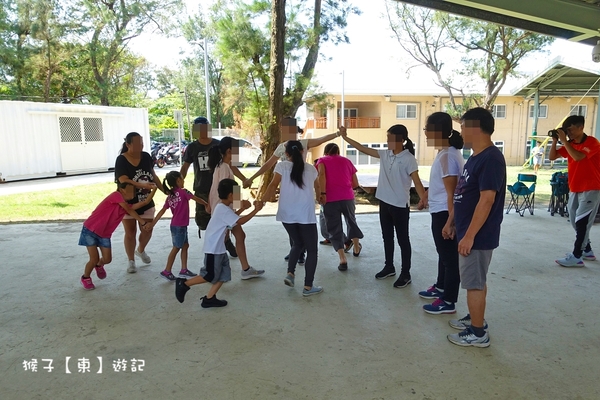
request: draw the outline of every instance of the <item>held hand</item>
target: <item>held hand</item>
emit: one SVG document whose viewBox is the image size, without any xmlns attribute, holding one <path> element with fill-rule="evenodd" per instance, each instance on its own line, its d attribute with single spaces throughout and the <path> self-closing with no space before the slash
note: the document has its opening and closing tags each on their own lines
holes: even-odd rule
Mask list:
<svg viewBox="0 0 600 400">
<path fill-rule="evenodd" d="M 251 203 L 247 200 L 241 200 L 241 209 L 244 210 L 249 209 L 251 207 Z"/>
<path fill-rule="evenodd" d="M 426 207 L 425 206 L 422 199 L 421 198 L 417 204 L 417 208 L 418 210 L 422 210 Z"/>
<path fill-rule="evenodd" d="M 203 207 L 205 207 L 205 211 L 210 214 L 211 214 L 211 210 L 210 203 L 206 202 L 208 203 Z"/>
<path fill-rule="evenodd" d="M 321 194 L 318 199 L 317 202 L 322 205 L 325 205 L 327 202 L 326 194 Z"/>
<path fill-rule="evenodd" d="M 466 237 L 462 238 L 458 245 L 458 251 L 460 255 L 465 256 L 469 256 L 470 253 L 473 245 L 473 239 L 470 239 Z"/>
<path fill-rule="evenodd" d="M 145 189 L 154 190 L 154 192 L 157 188 L 156 184 L 153 182 L 147 182 L 142 184 L 142 188 Z"/>
<path fill-rule="evenodd" d="M 246 179 L 243 183 L 243 188 L 250 188 L 253 182 L 253 180 L 251 179 Z"/>
<path fill-rule="evenodd" d="M 253 203 L 254 207 L 257 212 L 261 210 L 263 208 L 264 204 L 262 201 L 255 200 Z"/>
<path fill-rule="evenodd" d="M 146 231 L 152 231 L 154 225 L 153 222 L 152 222 L 149 221 L 144 224 L 143 223 L 142 229 Z"/>
<path fill-rule="evenodd" d="M 339 131 L 340 136 L 345 137 L 347 136 L 347 131 L 346 127 L 342 126 L 340 126 L 338 131 Z"/>
</svg>

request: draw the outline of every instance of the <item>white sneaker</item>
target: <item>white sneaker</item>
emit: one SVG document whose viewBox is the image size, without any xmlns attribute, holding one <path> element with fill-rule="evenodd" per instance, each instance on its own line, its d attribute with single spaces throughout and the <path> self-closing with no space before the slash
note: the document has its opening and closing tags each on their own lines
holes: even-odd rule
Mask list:
<svg viewBox="0 0 600 400">
<path fill-rule="evenodd" d="M 127 272 L 130 273 L 135 273 L 137 272 L 136 263 L 135 265 L 135 260 L 130 260 L 128 261 L 128 265 Z"/>
<path fill-rule="evenodd" d="M 151 263 L 151 259 L 147 254 L 145 251 L 141 252 L 141 253 L 136 250 L 135 253 L 136 256 L 140 257 L 145 264 L 149 264 Z"/>
<path fill-rule="evenodd" d="M 241 271 L 241 275 L 243 280 L 246 280 L 259 277 L 264 274 L 265 270 L 257 270 L 253 267 L 250 266 L 247 270 L 243 270 Z"/>
<path fill-rule="evenodd" d="M 583 260 L 580 258 L 575 257 L 572 253 L 567 253 L 565 258 L 555 260 L 555 262 L 561 266 L 566 267 L 583 267 L 585 266 Z"/>
<path fill-rule="evenodd" d="M 590 252 L 583 251 L 582 256 L 583 260 L 591 261 L 595 261 L 596 260 L 596 256 L 594 254 L 593 250 L 588 251 Z"/>
</svg>

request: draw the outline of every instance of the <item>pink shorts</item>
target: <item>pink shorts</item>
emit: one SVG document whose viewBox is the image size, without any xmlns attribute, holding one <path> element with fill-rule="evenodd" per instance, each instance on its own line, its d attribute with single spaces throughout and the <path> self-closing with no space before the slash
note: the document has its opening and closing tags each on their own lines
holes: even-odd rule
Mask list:
<svg viewBox="0 0 600 400">
<path fill-rule="evenodd" d="M 154 219 L 155 211 L 155 207 L 152 207 L 144 212 L 144 213 L 140 215 L 141 218 L 145 220 L 152 220 Z M 133 217 L 128 214 L 126 214 L 123 219 L 126 220 L 130 220 L 134 219 Z"/>
</svg>

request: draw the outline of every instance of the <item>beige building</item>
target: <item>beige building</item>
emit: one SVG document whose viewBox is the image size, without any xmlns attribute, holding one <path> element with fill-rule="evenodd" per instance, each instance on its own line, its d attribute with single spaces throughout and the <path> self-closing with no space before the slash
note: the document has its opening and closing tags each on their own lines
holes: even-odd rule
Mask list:
<svg viewBox="0 0 600 400">
<path fill-rule="evenodd" d="M 367 146 L 380 149 L 386 147 L 386 130 L 393 125 L 401 124 L 407 127 L 410 139 L 415 143 L 417 160 L 420 165 L 431 165 L 436 154 L 434 148 L 426 146 L 426 140 L 423 130 L 427 118 L 432 112 L 443 111 L 449 97 L 441 95 L 396 94 L 386 95 L 345 93 L 344 98 L 344 125 L 348 128 L 349 136 Z M 492 139 L 505 156 L 507 165 L 522 165 L 530 154 L 530 138 L 532 134 L 534 122 L 534 99 L 525 99 L 521 96 L 498 96 L 492 111 L 496 122 Z M 586 117 L 586 133 L 593 135 L 596 130 L 598 110 L 598 97 L 549 96 L 540 100 L 537 135 L 546 137 L 548 130 L 556 128 L 567 115 L 577 114 Z M 340 118 L 341 94 L 333 94 L 327 101 L 332 107 L 311 105 L 308 100 L 307 123 L 305 129 L 305 138 L 318 137 L 335 131 L 342 123 Z M 349 158 L 357 165 L 376 165 L 378 160 L 358 152 L 340 139 L 336 139 L 343 155 Z M 323 147 L 311 151 L 312 160 L 322 155 Z M 466 159 L 470 154 L 470 149 L 463 149 Z M 454 129 L 461 130 L 457 122 Z"/>
</svg>

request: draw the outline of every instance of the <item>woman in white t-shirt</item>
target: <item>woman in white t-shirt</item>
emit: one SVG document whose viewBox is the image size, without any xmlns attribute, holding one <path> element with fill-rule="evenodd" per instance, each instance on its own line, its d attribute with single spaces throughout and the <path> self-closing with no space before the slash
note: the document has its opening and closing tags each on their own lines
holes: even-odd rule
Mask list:
<svg viewBox="0 0 600 400">
<path fill-rule="evenodd" d="M 287 160 L 277 163 L 274 171 L 274 175 L 262 199 L 272 199 L 277 189 L 281 184 L 276 220 L 281 221 L 293 242 L 289 256 L 287 274 L 283 281 L 287 286 L 294 287 L 296 261 L 302 251 L 306 248 L 307 254 L 305 264 L 305 275 L 303 297 L 321 293 L 324 288 L 313 285 L 317 262 L 317 247 L 318 239 L 315 210 L 315 200 L 319 200 L 320 192 L 317 170 L 314 166 L 305 162 L 302 154 L 303 148 L 301 143 L 296 140 L 291 140 L 286 143 L 285 152 Z"/>
<path fill-rule="evenodd" d="M 363 153 L 380 159 L 379 177 L 375 196 L 379 201 L 379 217 L 384 245 L 385 263 L 384 268 L 375 275 L 376 279 L 383 279 L 396 275 L 394 263 L 394 229 L 401 251 L 402 262 L 400 275 L 393 285 L 397 288 L 404 288 L 412 282 L 410 273 L 412 251 L 409 236 L 410 192 L 412 182 L 421 200 L 426 194 L 418 173 L 418 166 L 414 155 L 415 151 L 413 143 L 408 137 L 408 129 L 403 125 L 397 124 L 389 128 L 387 132 L 387 149 L 379 150 L 365 146 L 347 136 L 346 128 L 341 127 L 340 132 L 350 144 Z"/>
<path fill-rule="evenodd" d="M 452 120 L 449 114 L 442 112 L 436 112 L 429 116 L 426 123 L 425 132 L 428 146 L 432 146 L 439 150 L 431 168 L 429 186 L 426 199 L 432 219 L 431 227 L 434 241 L 438 255 L 438 270 L 436 283 L 427 289 L 418 293 L 422 298 L 434 300 L 432 304 L 423 305 L 424 311 L 431 314 L 448 314 L 455 313 L 455 306 L 458 296 L 460 282 L 459 269 L 458 244 L 454 232 L 454 213 L 453 200 L 454 192 L 464 165 L 464 159 L 462 155 L 463 139 L 459 132 L 452 129 Z M 418 208 L 422 208 L 424 204 L 420 203 Z"/>
</svg>

